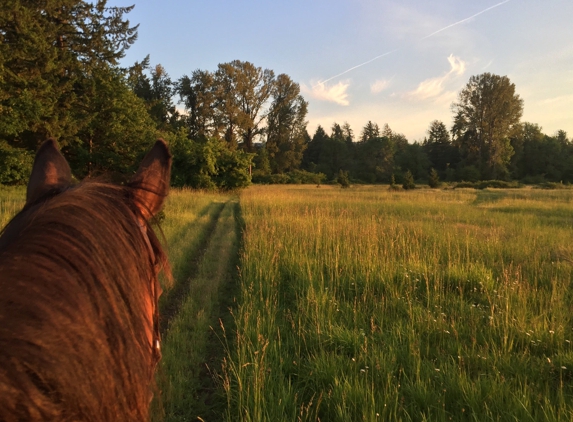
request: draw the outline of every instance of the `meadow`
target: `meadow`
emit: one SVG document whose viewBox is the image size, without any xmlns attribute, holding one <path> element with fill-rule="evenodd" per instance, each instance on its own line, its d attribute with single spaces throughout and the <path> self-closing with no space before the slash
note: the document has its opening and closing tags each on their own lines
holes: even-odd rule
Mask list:
<svg viewBox="0 0 573 422">
<path fill-rule="evenodd" d="M 482 190 L 475 189 L 392 191 L 385 186 L 365 186 L 342 189 L 332 186 L 252 186 L 238 195 L 172 190 L 161 226 L 174 272 L 174 284 L 165 286 L 160 304 L 162 312 L 163 358 L 157 376 L 157 399 L 152 403 L 154 420 L 255 421 L 573 421 L 573 281 L 573 191 L 528 189 Z M 0 218 L 5 220 L 23 204 L 23 191 L 0 191 Z"/>
<path fill-rule="evenodd" d="M 344 190 L 334 187 L 264 187 L 253 187 L 243 192 L 240 201 L 245 226 L 240 262 L 240 294 L 235 314 L 236 332 L 228 337 L 230 351 L 224 363 L 228 376 L 224 383 L 229 403 L 225 416 L 228 421 L 286 421 L 467 420 L 482 421 L 573 420 L 572 279 L 573 191 L 513 190 L 418 190 L 411 192 L 393 192 L 384 187 L 359 187 Z"/>
</svg>

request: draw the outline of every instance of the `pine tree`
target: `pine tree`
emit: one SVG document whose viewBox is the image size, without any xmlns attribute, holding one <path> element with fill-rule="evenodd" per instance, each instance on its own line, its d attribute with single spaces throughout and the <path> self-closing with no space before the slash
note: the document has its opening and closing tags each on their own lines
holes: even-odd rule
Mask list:
<svg viewBox="0 0 573 422">
<path fill-rule="evenodd" d="M 430 171 L 429 177 L 429 181 L 428 183 L 431 188 L 438 188 L 441 184 L 440 180 L 439 179 L 438 173 L 433 167 Z"/>
<path fill-rule="evenodd" d="M 405 174 L 403 183 L 402 187 L 406 190 L 408 190 L 415 189 L 416 185 L 415 184 L 414 178 L 412 173 L 411 173 L 409 169 Z"/>
</svg>

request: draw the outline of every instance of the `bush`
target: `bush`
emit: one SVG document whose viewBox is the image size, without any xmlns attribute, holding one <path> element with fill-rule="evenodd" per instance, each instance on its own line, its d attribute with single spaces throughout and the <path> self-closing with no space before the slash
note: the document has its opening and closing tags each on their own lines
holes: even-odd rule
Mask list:
<svg viewBox="0 0 573 422">
<path fill-rule="evenodd" d="M 569 189 L 572 187 L 569 185 L 564 185 L 563 183 L 549 182 L 545 182 L 540 184 L 539 184 L 535 187 L 542 189 L 550 189 L 554 190 L 555 189 Z"/>
<path fill-rule="evenodd" d="M 350 187 L 350 183 L 348 175 L 348 172 L 343 170 L 340 170 L 337 179 L 337 183 L 343 188 L 348 188 Z"/>
<path fill-rule="evenodd" d="M 213 190 L 218 189 L 231 190 L 248 186 L 251 182 L 249 169 L 252 164 L 253 155 L 240 150 L 231 151 L 227 146 L 224 141 L 216 139 L 203 139 L 199 141 L 189 140 L 184 130 L 167 136 L 173 156 L 172 175 L 171 182 L 173 186 L 182 187 L 187 186 L 192 188 Z"/>
<path fill-rule="evenodd" d="M 265 174 L 262 172 L 255 170 L 253 173 L 253 183 L 262 184 L 315 184 L 320 185 L 326 178 L 325 174 L 321 173 L 314 173 L 302 170 L 294 170 L 288 173 L 274 174 Z"/>
<path fill-rule="evenodd" d="M 17 185 L 24 184 L 27 182 L 30 175 L 33 163 L 34 157 L 33 153 L 22 149 L 12 147 L 4 142 L 0 142 L 0 183 L 6 185 Z"/>
<path fill-rule="evenodd" d="M 488 188 L 511 189 L 520 188 L 524 186 L 515 180 L 511 182 L 499 180 L 486 180 L 488 181 L 470 182 L 460 182 L 455 185 L 455 188 L 469 188 L 480 189 L 480 190 Z"/>
<path fill-rule="evenodd" d="M 289 183 L 300 184 L 315 184 L 320 185 L 326 179 L 326 175 L 323 173 L 314 173 L 302 170 L 294 170 L 288 173 L 287 173 L 290 179 Z"/>
</svg>

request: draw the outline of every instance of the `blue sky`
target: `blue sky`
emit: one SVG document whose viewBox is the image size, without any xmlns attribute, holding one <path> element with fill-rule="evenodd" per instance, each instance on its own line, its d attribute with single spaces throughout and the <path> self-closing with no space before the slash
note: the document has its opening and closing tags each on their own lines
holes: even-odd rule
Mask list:
<svg viewBox="0 0 573 422">
<path fill-rule="evenodd" d="M 251 0 L 162 0 L 108 0 L 108 6 L 126 6 L 135 2 L 135 9 L 127 16 L 132 24 L 140 23 L 138 40 L 128 51 L 122 63 L 126 66 L 141 60 L 149 53 L 153 65 L 161 63 L 173 80 L 199 69 L 214 71 L 218 64 L 235 60 L 249 61 L 257 66 L 274 70 L 275 74 L 286 73 L 300 85 L 304 97 L 309 102 L 308 127 L 311 136 L 319 124 L 329 131 L 333 123 L 349 123 L 357 136 L 369 120 L 381 125 L 388 123 L 392 130 L 404 134 L 410 141 L 423 140 L 431 120 L 438 119 L 451 126 L 452 119 L 451 104 L 472 75 L 489 72 L 510 77 L 525 104 L 523 120 L 539 124 L 548 135 L 562 128 L 573 138 L 573 0 L 567 0 L 285 0 L 275 1 Z"/>
</svg>

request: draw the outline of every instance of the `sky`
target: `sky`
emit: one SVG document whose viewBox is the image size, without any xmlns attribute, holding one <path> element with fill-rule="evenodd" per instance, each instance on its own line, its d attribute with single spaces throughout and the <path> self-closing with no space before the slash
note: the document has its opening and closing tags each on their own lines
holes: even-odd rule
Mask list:
<svg viewBox="0 0 573 422">
<path fill-rule="evenodd" d="M 451 128 L 453 117 L 451 106 L 471 76 L 487 72 L 509 77 L 524 102 L 523 121 L 539 124 L 545 134 L 552 135 L 558 130 L 565 130 L 573 139 L 573 0 L 273 0 L 108 0 L 108 6 L 127 6 L 135 3 L 135 8 L 127 16 L 131 24 L 139 24 L 138 39 L 127 52 L 121 64 L 128 66 L 150 54 L 151 65 L 161 64 L 174 81 L 198 69 L 215 71 L 218 64 L 235 60 L 248 61 L 259 67 L 273 70 L 276 75 L 284 73 L 300 85 L 302 94 L 309 104 L 308 131 L 312 135 L 319 124 L 329 133 L 333 123 L 349 123 L 357 138 L 368 121 L 383 125 L 387 123 L 393 131 L 404 134 L 410 142 L 423 140 L 432 121 L 438 119 Z"/>
</svg>

